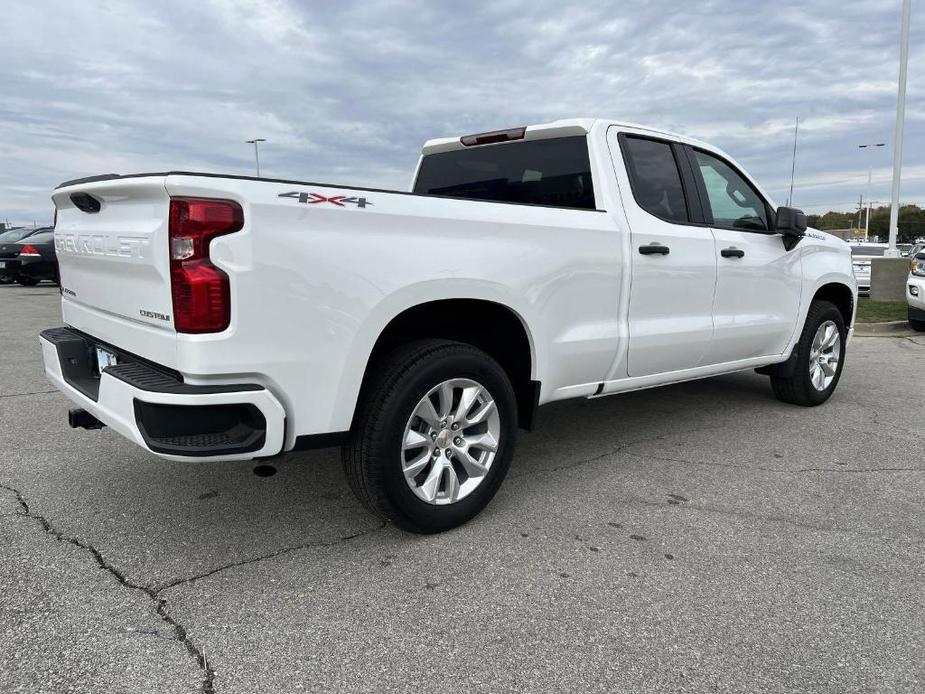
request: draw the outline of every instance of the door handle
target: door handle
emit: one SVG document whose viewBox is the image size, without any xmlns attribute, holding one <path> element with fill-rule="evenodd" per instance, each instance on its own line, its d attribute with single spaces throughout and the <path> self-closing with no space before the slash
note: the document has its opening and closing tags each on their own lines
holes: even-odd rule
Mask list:
<svg viewBox="0 0 925 694">
<path fill-rule="evenodd" d="M 744 257 L 745 253 L 744 251 L 733 246 L 733 247 L 726 248 L 721 250 L 721 256 L 727 258 L 740 258 Z"/>
<path fill-rule="evenodd" d="M 657 242 L 653 242 L 647 245 L 643 245 L 638 248 L 640 254 L 646 255 L 655 254 L 668 255 L 670 251 L 670 248 Z"/>
</svg>

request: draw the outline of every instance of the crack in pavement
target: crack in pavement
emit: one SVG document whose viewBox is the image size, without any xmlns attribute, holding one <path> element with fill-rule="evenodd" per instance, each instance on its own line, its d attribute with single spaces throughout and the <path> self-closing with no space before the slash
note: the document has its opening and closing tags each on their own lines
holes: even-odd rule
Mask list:
<svg viewBox="0 0 925 694">
<path fill-rule="evenodd" d="M 305 549 L 327 547 L 333 546 L 380 531 L 388 525 L 388 521 L 382 521 L 376 527 L 360 531 L 353 534 L 341 537 L 334 540 L 309 542 L 286 547 L 252 558 L 229 563 L 199 574 L 166 582 L 154 587 L 153 590 L 157 593 L 179 586 L 191 583 L 214 575 L 229 569 L 248 565 L 271 559 Z"/>
<path fill-rule="evenodd" d="M 679 458 L 642 453 L 625 450 L 626 455 L 640 459 L 656 460 L 679 463 L 687 465 L 752 470 L 781 474 L 799 474 L 813 472 L 860 473 L 891 472 L 925 472 L 925 469 L 911 468 L 850 468 L 846 467 L 832 468 L 803 468 L 793 469 L 702 461 L 696 461 Z"/>
<path fill-rule="evenodd" d="M 78 538 L 69 536 L 58 530 L 43 515 L 32 513 L 28 503 L 18 489 L 0 483 L 0 487 L 14 494 L 24 516 L 37 521 L 44 532 L 59 541 L 68 543 L 89 552 L 99 566 L 116 579 L 123 587 L 144 593 L 155 605 L 155 612 L 173 631 L 176 640 L 183 644 L 202 670 L 204 678 L 201 687 L 203 694 L 214 694 L 214 671 L 209 667 L 202 650 L 189 637 L 184 627 L 169 615 L 166 609 L 166 601 L 158 597 L 157 591 L 147 586 L 137 584 L 131 581 L 118 569 L 106 560 L 96 547 Z"/>
<path fill-rule="evenodd" d="M 383 522 L 377 527 L 350 535 L 333 541 L 308 543 L 285 548 L 254 558 L 224 565 L 199 575 L 177 580 L 158 586 L 149 586 L 136 583 L 128 578 L 125 574 L 108 561 L 95 546 L 78 538 L 67 535 L 55 527 L 45 516 L 33 512 L 20 491 L 13 487 L 0 483 L 0 488 L 13 493 L 21 509 L 21 515 L 36 521 L 44 532 L 58 541 L 70 544 L 88 552 L 99 566 L 113 577 L 124 588 L 141 592 L 154 603 L 154 611 L 170 628 L 174 635 L 173 639 L 183 644 L 190 655 L 203 673 L 201 688 L 202 694 L 214 694 L 215 672 L 207 661 L 203 647 L 196 645 L 189 636 L 184 626 L 167 612 L 167 601 L 160 597 L 160 593 L 168 589 L 207 577 L 228 569 L 270 559 L 302 549 L 320 546 L 330 546 L 375 532 L 385 527 L 387 523 Z"/>
<path fill-rule="evenodd" d="M 753 521 L 760 521 L 785 525 L 803 530 L 819 532 L 846 533 L 879 540 L 893 542 L 901 538 L 885 536 L 875 532 L 866 531 L 861 529 L 798 521 L 784 516 L 763 515 L 758 513 L 735 509 L 689 503 L 684 503 L 670 508 L 709 514 L 714 514 Z M 643 506 L 661 508 L 668 508 L 663 502 L 635 497 L 629 497 L 629 501 Z"/>
<path fill-rule="evenodd" d="M 20 397 L 43 394 L 48 394 L 57 393 L 58 391 L 54 389 L 50 390 L 21 393 L 7 394 L 0 395 L 0 399 L 5 399 L 9 398 Z"/>
<path fill-rule="evenodd" d="M 509 475 L 509 478 L 514 479 L 528 475 L 533 475 L 537 473 L 547 473 L 576 468 L 585 465 L 590 464 L 626 451 L 629 447 L 648 442 L 663 440 L 669 435 L 662 435 L 626 442 L 621 444 L 615 448 L 599 454 L 567 463 L 558 466 L 526 470 L 523 472 L 513 475 Z M 693 429 L 686 432 L 688 434 L 696 432 L 705 431 L 724 428 L 724 425 L 712 425 Z"/>
<path fill-rule="evenodd" d="M 913 468 L 850 468 L 846 467 L 832 468 L 804 468 L 792 469 L 752 465 L 703 461 L 696 461 L 647 453 L 633 452 L 630 448 L 642 444 L 667 440 L 671 436 L 667 434 L 626 442 L 605 452 L 553 467 L 526 470 L 508 477 L 514 479 L 538 473 L 548 473 L 575 468 L 603 460 L 621 453 L 638 459 L 657 460 L 699 466 L 740 469 L 782 474 L 799 474 L 813 472 L 859 473 L 894 472 L 925 472 L 925 469 Z M 724 428 L 724 425 L 713 425 L 689 430 L 686 434 Z"/>
</svg>

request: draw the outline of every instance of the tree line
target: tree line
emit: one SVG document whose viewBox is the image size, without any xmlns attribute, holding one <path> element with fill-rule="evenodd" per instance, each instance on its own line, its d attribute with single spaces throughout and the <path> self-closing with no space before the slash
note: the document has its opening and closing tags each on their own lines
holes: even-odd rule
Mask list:
<svg viewBox="0 0 925 694">
<path fill-rule="evenodd" d="M 925 210 L 914 204 L 900 206 L 898 221 L 898 243 L 912 243 L 916 238 L 925 237 Z M 807 221 L 809 225 L 821 230 L 833 229 L 864 228 L 866 209 L 859 216 L 858 212 L 842 212 L 830 211 L 823 214 L 807 215 Z M 870 226 L 869 231 L 871 236 L 877 236 L 882 240 L 887 240 L 889 233 L 889 224 L 890 210 L 889 206 L 879 206 L 871 209 Z"/>
</svg>

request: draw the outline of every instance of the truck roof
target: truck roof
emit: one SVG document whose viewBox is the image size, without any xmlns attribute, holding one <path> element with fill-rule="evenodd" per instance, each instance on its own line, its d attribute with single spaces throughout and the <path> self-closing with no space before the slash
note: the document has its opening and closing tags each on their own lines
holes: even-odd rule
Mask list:
<svg viewBox="0 0 925 694">
<path fill-rule="evenodd" d="M 590 118 L 570 118 L 544 123 L 525 126 L 523 137 L 517 139 L 530 140 L 572 136 L 588 134 L 596 123 L 603 123 L 645 131 L 694 144 L 707 145 L 698 140 L 673 132 L 644 125 L 612 119 Z M 422 154 L 428 154 L 463 149 L 467 146 L 462 141 L 463 137 L 473 137 L 475 136 L 463 136 L 438 138 L 427 140 L 422 147 Z"/>
</svg>

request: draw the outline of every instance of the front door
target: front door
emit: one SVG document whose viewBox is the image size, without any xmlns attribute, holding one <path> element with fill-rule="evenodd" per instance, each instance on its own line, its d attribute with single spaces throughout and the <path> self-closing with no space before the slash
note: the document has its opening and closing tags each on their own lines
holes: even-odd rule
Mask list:
<svg viewBox="0 0 925 694">
<path fill-rule="evenodd" d="M 732 164 L 712 153 L 690 148 L 690 153 L 695 175 L 708 202 L 705 213 L 711 220 L 718 266 L 713 312 L 713 341 L 704 364 L 715 364 L 782 353 L 796 328 L 802 285 L 801 257 L 798 250 L 788 251 L 784 248 L 782 237 L 772 231 L 771 208 L 752 185 Z"/>
</svg>

